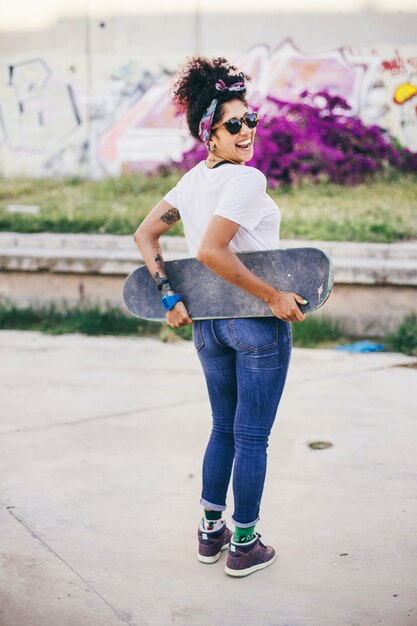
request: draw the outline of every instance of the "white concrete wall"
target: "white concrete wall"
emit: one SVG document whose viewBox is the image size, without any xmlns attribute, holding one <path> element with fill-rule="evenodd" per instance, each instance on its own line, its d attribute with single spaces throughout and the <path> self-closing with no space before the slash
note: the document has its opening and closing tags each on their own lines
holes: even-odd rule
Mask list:
<svg viewBox="0 0 417 626">
<path fill-rule="evenodd" d="M 212 56 L 224 55 L 252 75 L 251 96 L 263 98 L 269 94 L 295 101 L 302 90 L 326 88 L 345 97 L 366 123 L 375 123 L 389 130 L 406 146 L 417 151 L 417 12 L 380 12 L 371 9 L 350 13 L 341 11 L 306 13 L 263 12 L 251 14 L 199 12 L 101 17 L 98 12 L 72 19 L 61 19 L 46 29 L 0 33 L 0 175 L 59 176 L 79 175 L 97 177 L 145 168 L 157 161 L 178 157 L 189 141 L 187 131 L 175 116 L 168 95 L 170 76 L 187 56 L 197 52 Z"/>
</svg>

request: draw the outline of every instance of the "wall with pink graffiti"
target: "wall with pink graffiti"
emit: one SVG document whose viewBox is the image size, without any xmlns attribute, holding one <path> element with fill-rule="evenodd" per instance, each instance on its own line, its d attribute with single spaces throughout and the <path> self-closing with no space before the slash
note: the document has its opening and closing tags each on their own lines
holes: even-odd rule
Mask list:
<svg viewBox="0 0 417 626">
<path fill-rule="evenodd" d="M 110 50 L 116 46 L 113 41 L 88 54 L 78 48 L 73 54 L 66 50 L 59 53 L 41 43 L 31 52 L 15 50 L 8 58 L 0 48 L 0 174 L 5 176 L 26 175 L 38 177 L 51 176 L 115 176 L 125 172 L 150 169 L 157 164 L 178 158 L 191 143 L 183 120 L 176 115 L 169 98 L 170 84 L 178 63 L 195 50 L 177 50 L 171 55 L 154 56 L 133 55 L 131 43 L 122 49 Z M 392 133 L 404 146 L 417 151 L 417 46 L 412 44 L 345 45 L 305 49 L 302 42 L 285 37 L 274 43 L 259 43 L 225 51 L 225 55 L 252 77 L 249 88 L 249 99 L 257 103 L 269 95 L 285 100 L 296 101 L 303 90 L 318 91 L 322 89 L 342 95 L 352 107 L 352 114 L 359 115 L 367 124 L 377 124 Z M 208 48 L 202 52 L 211 56 L 221 54 L 220 47 L 216 50 Z"/>
</svg>

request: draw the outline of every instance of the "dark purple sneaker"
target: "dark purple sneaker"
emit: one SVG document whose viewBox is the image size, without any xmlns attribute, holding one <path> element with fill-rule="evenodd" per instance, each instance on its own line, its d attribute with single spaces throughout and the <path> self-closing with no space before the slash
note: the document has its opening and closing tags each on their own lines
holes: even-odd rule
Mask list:
<svg viewBox="0 0 417 626">
<path fill-rule="evenodd" d="M 246 544 L 236 544 L 231 541 L 225 570 L 226 574 L 236 577 L 243 577 L 251 574 L 258 570 L 268 567 L 276 560 L 276 554 L 274 549 L 270 546 L 265 546 L 260 540 L 260 535 L 256 532 L 256 539 Z"/>
<path fill-rule="evenodd" d="M 230 538 L 232 534 L 225 524 L 219 530 L 212 532 L 205 531 L 201 522 L 198 529 L 198 539 L 199 543 L 198 556 L 198 560 L 203 563 L 214 563 L 219 560 L 221 552 L 229 547 Z"/>
</svg>

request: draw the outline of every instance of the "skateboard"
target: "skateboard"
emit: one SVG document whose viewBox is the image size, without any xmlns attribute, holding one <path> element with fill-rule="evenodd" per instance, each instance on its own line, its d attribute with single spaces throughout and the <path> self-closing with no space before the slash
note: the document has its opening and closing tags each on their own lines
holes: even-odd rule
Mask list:
<svg viewBox="0 0 417 626">
<path fill-rule="evenodd" d="M 192 320 L 260 317 L 272 317 L 273 315 L 268 305 L 262 300 L 223 280 L 195 258 L 186 258 L 165 262 L 165 269 L 174 291 L 179 292 Z M 321 250 L 313 247 L 271 250 L 237 253 L 238 257 L 247 268 L 264 281 L 280 291 L 294 292 L 306 299 L 308 304 L 299 306 L 303 313 L 314 311 L 323 305 L 329 296 L 333 283 L 333 267 L 331 259 Z M 132 271 L 127 277 L 124 285 L 123 296 L 126 307 L 134 316 L 153 321 L 165 321 L 165 312 L 161 303 L 161 294 L 146 266 L 143 265 Z"/>
</svg>

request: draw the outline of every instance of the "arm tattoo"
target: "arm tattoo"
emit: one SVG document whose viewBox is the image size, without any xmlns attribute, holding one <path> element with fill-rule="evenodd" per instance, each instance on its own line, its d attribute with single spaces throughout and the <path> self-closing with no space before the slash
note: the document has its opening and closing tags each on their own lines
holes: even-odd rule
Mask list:
<svg viewBox="0 0 417 626">
<path fill-rule="evenodd" d="M 158 287 L 163 295 L 166 295 L 173 292 L 172 286 L 170 284 L 165 272 L 164 261 L 159 248 L 155 248 L 156 254 L 154 258 L 155 263 L 156 267 L 156 271 L 152 275 Z"/>
<path fill-rule="evenodd" d="M 178 209 L 174 208 L 173 208 L 171 209 L 170 209 L 160 217 L 161 220 L 168 225 L 174 224 L 176 222 L 180 220 L 180 215 Z"/>
</svg>

